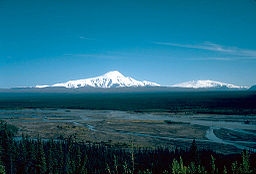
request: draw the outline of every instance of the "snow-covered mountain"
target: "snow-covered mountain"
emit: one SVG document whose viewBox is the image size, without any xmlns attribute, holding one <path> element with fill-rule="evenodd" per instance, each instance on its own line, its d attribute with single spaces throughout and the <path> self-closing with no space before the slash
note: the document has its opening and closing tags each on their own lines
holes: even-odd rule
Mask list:
<svg viewBox="0 0 256 174">
<path fill-rule="evenodd" d="M 247 89 L 250 87 L 244 86 L 239 86 L 231 84 L 215 81 L 209 80 L 198 80 L 196 81 L 190 81 L 177 84 L 170 86 L 172 87 L 189 88 L 207 88 L 224 89 Z"/>
<path fill-rule="evenodd" d="M 33 87 L 36 88 L 51 88 L 55 87 L 68 88 L 82 88 L 86 87 L 99 88 L 114 88 L 141 87 L 159 87 L 160 85 L 156 83 L 147 81 L 139 81 L 134 79 L 130 77 L 127 77 L 121 74 L 120 72 L 116 71 L 111 71 L 103 75 L 92 78 L 82 79 L 78 80 L 74 80 L 62 83 L 58 83 L 51 85 L 37 85 Z M 190 81 L 177 84 L 169 86 L 162 86 L 163 88 L 167 88 L 172 89 L 172 87 L 179 88 L 191 88 L 198 89 L 202 88 L 207 89 L 240 89 L 249 89 L 249 87 L 245 86 L 239 86 L 231 84 L 216 81 L 208 80 L 199 80 L 195 81 Z"/>
<path fill-rule="evenodd" d="M 38 85 L 34 87 L 37 88 L 44 88 L 55 87 L 74 88 L 90 87 L 99 88 L 108 88 L 127 87 L 152 87 L 161 86 L 158 84 L 153 82 L 145 81 L 139 81 L 134 79 L 130 77 L 126 77 L 119 72 L 117 71 L 111 71 L 101 76 L 96 77 L 92 78 L 76 80 L 69 81 L 64 83 L 59 83 L 51 85 Z"/>
</svg>

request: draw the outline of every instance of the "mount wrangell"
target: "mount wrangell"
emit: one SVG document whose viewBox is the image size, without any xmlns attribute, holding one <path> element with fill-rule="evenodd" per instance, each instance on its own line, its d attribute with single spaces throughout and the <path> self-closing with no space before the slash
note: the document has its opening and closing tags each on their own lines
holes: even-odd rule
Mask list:
<svg viewBox="0 0 256 174">
<path fill-rule="evenodd" d="M 204 80 L 190 81 L 172 85 L 161 85 L 157 83 L 148 81 L 142 81 L 136 80 L 131 77 L 127 77 L 117 71 L 112 71 L 96 77 L 69 81 L 62 83 L 58 83 L 50 85 L 38 85 L 30 87 L 25 87 L 6 89 L 1 89 L 0 92 L 12 91 L 27 92 L 70 92 L 68 91 L 77 92 L 129 92 L 138 91 L 136 92 L 151 91 L 196 91 L 219 90 L 247 90 L 250 88 L 246 86 L 239 86 L 227 83 L 209 80 Z"/>
</svg>

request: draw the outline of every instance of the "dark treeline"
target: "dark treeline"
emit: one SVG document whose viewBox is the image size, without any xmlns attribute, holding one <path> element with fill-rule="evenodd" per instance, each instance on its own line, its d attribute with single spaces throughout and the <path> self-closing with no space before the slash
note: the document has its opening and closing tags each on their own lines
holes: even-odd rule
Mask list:
<svg viewBox="0 0 256 174">
<path fill-rule="evenodd" d="M 171 150 L 167 148 L 147 149 L 138 149 L 136 148 L 124 149 L 113 146 L 108 146 L 96 144 L 88 144 L 73 142 L 72 138 L 62 141 L 56 141 L 52 140 L 48 141 L 38 139 L 34 140 L 24 137 L 20 141 L 13 138 L 17 130 L 16 128 L 1 121 L 0 126 L 0 173 L 56 173 L 97 173 L 122 174 L 139 173 L 143 174 L 150 173 L 165 173 L 225 173 L 256 173 L 256 154 L 244 151 L 242 154 L 224 155 L 215 153 L 209 150 L 198 150 L 195 141 L 191 145 L 190 149 L 184 150 L 181 149 Z"/>
<path fill-rule="evenodd" d="M 118 93 L 0 93 L 0 108 L 7 109 L 38 108 L 54 108 L 77 109 L 113 110 L 147 112 L 154 111 L 179 112 L 219 114 L 240 114 L 249 115 L 256 114 L 256 93 L 253 91 L 204 91 L 199 92 L 164 92 Z"/>
</svg>

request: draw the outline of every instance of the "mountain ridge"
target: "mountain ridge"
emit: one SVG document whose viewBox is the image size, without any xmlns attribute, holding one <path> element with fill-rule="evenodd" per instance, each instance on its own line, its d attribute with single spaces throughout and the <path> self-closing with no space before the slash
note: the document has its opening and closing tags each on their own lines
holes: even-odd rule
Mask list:
<svg viewBox="0 0 256 174">
<path fill-rule="evenodd" d="M 256 85 L 254 85 L 250 87 L 249 90 L 256 91 Z"/>
<path fill-rule="evenodd" d="M 147 87 L 151 87 L 155 88 L 156 87 L 177 88 L 181 88 L 186 89 L 184 88 L 199 89 L 205 89 L 214 90 L 214 89 L 218 90 L 222 89 L 239 90 L 249 89 L 249 87 L 247 86 L 240 86 L 222 82 L 210 80 L 196 80 L 184 82 L 172 85 L 167 86 L 158 84 L 158 83 L 147 81 L 138 81 L 131 77 L 125 76 L 118 71 L 110 71 L 100 76 L 89 78 L 76 80 L 72 80 L 62 83 L 56 83 L 52 85 L 38 85 L 31 87 L 34 88 L 40 88 L 38 89 L 47 88 L 65 88 L 69 89 L 86 88 L 105 88 L 103 89 L 112 88 L 122 88 Z"/>
<path fill-rule="evenodd" d="M 66 82 L 62 83 L 58 83 L 51 85 L 36 85 L 35 88 L 43 88 L 56 87 L 75 88 L 87 87 L 102 88 L 109 88 L 128 87 L 140 87 L 157 86 L 161 86 L 158 84 L 153 82 L 147 81 L 139 81 L 134 79 L 130 77 L 125 77 L 124 75 L 117 71 L 111 71 L 99 76 L 85 79 L 73 80 Z"/>
<path fill-rule="evenodd" d="M 210 88 L 229 89 L 249 89 L 249 87 L 247 86 L 239 86 L 227 83 L 217 81 L 209 80 L 192 80 L 194 81 L 189 81 L 180 83 L 173 85 L 170 86 L 172 87 L 189 88 L 199 89 L 200 88 Z"/>
</svg>

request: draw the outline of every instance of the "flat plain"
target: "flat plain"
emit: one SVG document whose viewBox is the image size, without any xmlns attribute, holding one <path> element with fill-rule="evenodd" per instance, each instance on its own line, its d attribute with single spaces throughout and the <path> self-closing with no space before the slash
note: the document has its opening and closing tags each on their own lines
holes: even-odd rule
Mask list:
<svg viewBox="0 0 256 174">
<path fill-rule="evenodd" d="M 163 147 L 174 148 L 188 148 L 194 139 L 201 148 L 211 149 L 217 152 L 226 153 L 235 153 L 240 152 L 244 149 L 255 151 L 256 147 L 256 116 L 255 112 L 256 98 L 254 94 L 249 92 L 175 92 L 173 93 L 143 93 L 87 94 L 40 94 L 34 93 L 24 94 L 0 94 L 0 119 L 18 127 L 19 129 L 17 139 L 23 135 L 27 135 L 32 138 L 40 137 L 44 139 L 64 139 L 71 136 L 79 142 L 96 143 L 103 143 L 107 145 L 116 145 L 124 148 L 128 148 L 132 146 L 152 148 Z"/>
</svg>

